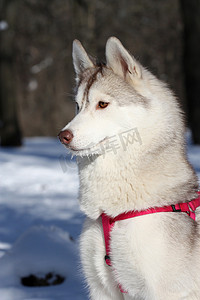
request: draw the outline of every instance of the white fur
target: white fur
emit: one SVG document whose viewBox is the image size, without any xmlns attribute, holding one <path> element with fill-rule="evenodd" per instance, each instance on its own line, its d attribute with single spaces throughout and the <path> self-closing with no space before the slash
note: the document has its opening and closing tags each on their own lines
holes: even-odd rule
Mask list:
<svg viewBox="0 0 200 300">
<path fill-rule="evenodd" d="M 100 216 L 102 211 L 111 216 L 115 216 L 125 211 L 146 209 L 150 207 L 167 205 L 190 200 L 195 197 L 197 186 L 197 178 L 187 160 L 184 145 L 184 128 L 181 111 L 175 98 L 170 90 L 134 59 L 116 38 L 110 38 L 107 43 L 106 50 L 107 66 L 97 74 L 96 79 L 89 89 L 86 97 L 87 82 L 98 67 L 92 62 L 79 42 L 74 41 L 73 54 L 74 64 L 78 80 L 82 77 L 76 98 L 80 111 L 76 116 L 63 130 L 70 129 L 74 137 L 68 146 L 77 157 L 79 167 L 80 183 L 80 207 L 87 216 L 87 220 L 80 240 L 81 258 L 84 272 L 92 300 L 118 300 L 122 299 L 131 300 L 200 300 L 200 234 L 199 223 L 195 222 L 183 213 L 159 213 L 117 222 L 114 227 L 111 234 L 111 255 L 112 267 L 108 267 L 104 261 L 105 247 Z M 126 146 L 126 150 L 117 140 L 119 147 L 115 153 L 109 150 L 108 143 L 112 138 L 119 139 L 119 134 L 135 128 L 138 130 L 142 143 L 135 142 Z M 98 101 L 110 102 L 108 106 L 102 110 L 98 108 Z M 128 292 L 124 295 L 119 291 L 118 282 Z M 100 152 L 103 146 L 105 153 Z"/>
</svg>

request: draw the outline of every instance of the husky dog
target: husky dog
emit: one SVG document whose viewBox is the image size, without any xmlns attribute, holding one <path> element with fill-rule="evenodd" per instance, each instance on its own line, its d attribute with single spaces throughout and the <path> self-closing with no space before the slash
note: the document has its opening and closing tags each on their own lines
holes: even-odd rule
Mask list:
<svg viewBox="0 0 200 300">
<path fill-rule="evenodd" d="M 76 155 L 79 169 L 80 185 L 79 199 L 81 209 L 87 217 L 80 240 L 81 260 L 91 300 L 119 300 L 123 299 L 148 300 L 200 300 L 200 210 L 196 209 L 196 221 L 183 212 L 162 212 L 126 219 L 115 223 L 110 234 L 110 258 L 112 265 L 108 266 L 104 259 L 106 252 L 101 213 L 113 218 L 125 212 L 146 210 L 150 208 L 186 203 L 197 197 L 198 179 L 187 159 L 185 150 L 183 114 L 175 97 L 165 84 L 159 80 L 140 64 L 123 46 L 117 38 L 111 36 L 106 43 L 106 65 L 96 63 L 88 55 L 79 41 L 75 40 L 73 44 L 73 61 L 76 74 L 77 88 L 76 98 L 77 108 L 77 115 L 59 134 L 60 140 Z"/>
</svg>

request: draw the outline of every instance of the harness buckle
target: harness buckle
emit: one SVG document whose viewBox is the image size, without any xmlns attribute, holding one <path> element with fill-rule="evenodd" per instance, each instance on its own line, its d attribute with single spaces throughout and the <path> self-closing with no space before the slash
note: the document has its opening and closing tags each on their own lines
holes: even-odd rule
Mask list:
<svg viewBox="0 0 200 300">
<path fill-rule="evenodd" d="M 178 209 L 174 206 L 176 205 L 171 205 L 173 212 L 181 212 L 181 208 Z"/>
<path fill-rule="evenodd" d="M 105 259 L 106 264 L 109 266 L 111 266 L 110 256 L 109 255 L 105 255 L 104 259 Z"/>
</svg>

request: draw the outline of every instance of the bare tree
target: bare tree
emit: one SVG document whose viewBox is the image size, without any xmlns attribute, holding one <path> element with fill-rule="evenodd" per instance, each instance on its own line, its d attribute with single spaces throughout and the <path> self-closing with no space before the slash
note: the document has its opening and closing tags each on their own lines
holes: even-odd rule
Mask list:
<svg viewBox="0 0 200 300">
<path fill-rule="evenodd" d="M 196 0 L 181 0 L 181 4 L 184 26 L 184 63 L 186 93 L 188 106 L 188 110 L 189 124 L 191 128 L 192 132 L 193 138 L 194 143 L 200 144 L 200 58 L 199 60 L 200 52 L 200 1 Z"/>
<path fill-rule="evenodd" d="M 15 25 L 17 9 L 17 1 L 11 1 L 1 0 L 1 20 L 8 20 L 7 26 L 9 27 L 1 32 L 1 37 L 0 60 L 0 89 L 1 93 L 0 98 L 0 116 L 2 128 L 1 129 L 1 146 L 19 146 L 22 144 L 21 133 L 18 120 L 17 113 L 17 106 L 16 102 L 17 98 L 16 85 L 16 80 L 14 77 L 15 72 L 14 71 L 15 47 L 14 46 L 14 31 L 13 29 Z"/>
<path fill-rule="evenodd" d="M 182 19 L 180 13 L 180 0 L 155 1 L 139 0 L 132 1 L 128 0 L 119 1 L 113 0 L 58 0 L 44 0 L 40 1 L 30 0 L 17 1 L 11 0 L 0 0 L 0 9 L 2 20 L 8 20 L 8 29 L 1 33 L 1 43 L 0 47 L 2 64 L 1 71 L 2 76 L 1 91 L 1 116 L 4 126 L 1 131 L 1 139 L 8 141 L 8 131 L 10 136 L 10 141 L 14 143 L 14 137 L 20 137 L 16 133 L 10 134 L 19 128 L 17 117 L 17 111 L 19 115 L 20 125 L 25 136 L 32 136 L 55 135 L 74 115 L 73 89 L 75 84 L 71 54 L 71 47 L 73 39 L 77 38 L 81 41 L 90 54 L 104 60 L 104 48 L 107 39 L 113 35 L 118 37 L 143 65 L 147 66 L 161 79 L 168 82 L 180 99 L 184 99 L 182 73 L 182 43 L 181 39 L 182 33 Z M 12 129 L 8 128 L 12 122 Z"/>
</svg>

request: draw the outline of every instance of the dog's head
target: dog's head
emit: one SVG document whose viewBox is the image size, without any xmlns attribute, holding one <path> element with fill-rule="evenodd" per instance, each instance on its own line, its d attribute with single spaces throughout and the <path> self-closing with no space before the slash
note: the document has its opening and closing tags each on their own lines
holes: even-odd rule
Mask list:
<svg viewBox="0 0 200 300">
<path fill-rule="evenodd" d="M 158 131 L 165 127 L 168 122 L 167 117 L 170 105 L 168 99 L 172 96 L 170 91 L 158 80 L 149 72 L 141 66 L 139 62 L 126 50 L 117 38 L 113 37 L 108 39 L 106 46 L 106 65 L 102 64 L 97 64 L 90 58 L 81 44 L 77 39 L 73 43 L 73 61 L 76 74 L 77 90 L 76 97 L 77 113 L 74 119 L 62 129 L 59 135 L 61 142 L 71 150 L 74 154 L 83 156 L 85 155 L 100 154 L 106 150 L 110 142 L 114 139 L 118 140 L 118 145 L 122 150 L 126 150 L 120 142 L 121 134 L 136 130 L 140 143 L 150 144 L 150 131 L 154 130 L 154 136 L 156 137 Z M 165 101 L 161 101 L 160 97 L 165 98 Z M 167 125 L 170 127 L 172 122 Z M 155 124 L 159 124 L 159 128 Z M 117 152 L 117 144 L 115 149 Z"/>
</svg>

